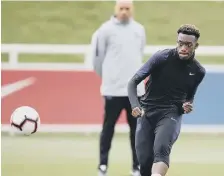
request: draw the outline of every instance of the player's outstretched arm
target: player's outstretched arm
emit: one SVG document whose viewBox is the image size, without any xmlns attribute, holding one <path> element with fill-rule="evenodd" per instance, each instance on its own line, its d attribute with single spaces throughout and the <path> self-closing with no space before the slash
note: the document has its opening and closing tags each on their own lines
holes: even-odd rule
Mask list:
<svg viewBox="0 0 224 176">
<path fill-rule="evenodd" d="M 129 100 L 131 104 L 132 108 L 133 109 L 137 107 L 141 108 L 140 107 L 140 105 L 137 94 L 137 85 L 153 72 L 159 66 L 163 64 L 166 59 L 166 54 L 162 51 L 160 51 L 156 53 L 143 65 L 131 79 L 128 84 L 128 94 Z"/>
</svg>

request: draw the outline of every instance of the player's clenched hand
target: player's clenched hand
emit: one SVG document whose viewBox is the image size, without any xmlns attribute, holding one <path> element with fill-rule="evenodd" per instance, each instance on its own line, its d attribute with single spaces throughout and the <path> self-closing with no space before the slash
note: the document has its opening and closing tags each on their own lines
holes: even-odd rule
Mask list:
<svg viewBox="0 0 224 176">
<path fill-rule="evenodd" d="M 187 114 L 191 112 L 192 110 L 193 112 L 193 107 L 192 103 L 189 102 L 185 102 L 182 107 L 183 107 L 185 115 L 186 114 Z"/>
<path fill-rule="evenodd" d="M 132 116 L 136 117 L 140 117 L 143 116 L 144 112 L 144 110 L 138 107 L 136 107 L 132 109 Z"/>
</svg>

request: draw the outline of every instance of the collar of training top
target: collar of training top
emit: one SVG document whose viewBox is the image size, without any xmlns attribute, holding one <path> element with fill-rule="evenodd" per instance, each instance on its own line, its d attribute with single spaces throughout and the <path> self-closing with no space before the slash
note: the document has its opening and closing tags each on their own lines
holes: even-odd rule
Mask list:
<svg viewBox="0 0 224 176">
<path fill-rule="evenodd" d="M 126 23 L 123 22 L 123 23 L 119 20 L 117 19 L 116 15 L 112 15 L 114 16 L 111 16 L 111 20 L 115 23 L 118 24 L 129 24 L 133 19 L 134 18 L 130 18 Z"/>
</svg>

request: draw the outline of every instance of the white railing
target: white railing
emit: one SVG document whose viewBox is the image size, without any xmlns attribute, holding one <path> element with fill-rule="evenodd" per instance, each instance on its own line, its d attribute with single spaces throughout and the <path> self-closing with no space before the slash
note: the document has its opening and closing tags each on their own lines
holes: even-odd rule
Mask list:
<svg viewBox="0 0 224 176">
<path fill-rule="evenodd" d="M 1 44 L 1 53 L 5 53 L 9 54 L 9 64 L 10 66 L 15 67 L 19 65 L 18 60 L 19 54 L 83 54 L 84 56 L 84 66 L 88 68 L 89 67 L 91 67 L 91 50 L 90 45 L 77 45 L 55 44 Z M 224 56 L 224 46 L 201 46 L 196 50 L 196 54 L 199 56 Z M 147 56 L 148 55 L 152 54 L 159 50 L 167 48 L 172 48 L 176 46 L 166 45 L 168 46 L 162 45 L 158 45 L 160 46 L 146 46 L 144 52 Z"/>
</svg>

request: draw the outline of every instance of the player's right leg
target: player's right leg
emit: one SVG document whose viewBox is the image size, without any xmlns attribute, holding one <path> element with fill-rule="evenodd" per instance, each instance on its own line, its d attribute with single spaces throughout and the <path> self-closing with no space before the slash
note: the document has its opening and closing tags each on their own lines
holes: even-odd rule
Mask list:
<svg viewBox="0 0 224 176">
<path fill-rule="evenodd" d="M 141 176 L 151 176 L 151 170 L 154 158 L 153 155 L 154 135 L 154 130 L 150 121 L 150 119 L 148 119 L 144 116 L 140 118 L 138 118 L 136 132 L 135 140 L 136 140 L 135 144 L 136 146 L 136 151 L 138 159 L 140 166 L 140 170 Z"/>
<path fill-rule="evenodd" d="M 107 169 L 108 165 L 108 159 L 109 151 L 111 147 L 111 143 L 114 133 L 114 128 L 122 109 L 123 109 L 122 104 L 121 97 L 103 97 L 105 98 L 104 111 L 104 119 L 103 126 L 100 137 L 100 162 L 98 167 L 99 171 L 99 176 L 105 176 L 106 174 Z"/>
<path fill-rule="evenodd" d="M 173 145 L 177 139 L 179 135 L 181 127 L 181 121 L 182 117 L 169 117 L 169 116 L 163 118 L 158 121 L 155 131 L 154 151 L 154 163 L 152 169 L 152 176 L 165 176 L 168 170 L 169 166 L 169 158 L 171 151 Z"/>
</svg>

